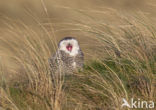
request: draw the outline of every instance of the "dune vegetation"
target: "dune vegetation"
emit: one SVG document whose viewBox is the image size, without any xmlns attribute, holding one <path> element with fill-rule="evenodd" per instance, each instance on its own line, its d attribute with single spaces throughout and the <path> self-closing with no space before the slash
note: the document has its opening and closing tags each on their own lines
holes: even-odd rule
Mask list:
<svg viewBox="0 0 156 110">
<path fill-rule="evenodd" d="M 156 101 L 156 25 L 148 15 L 141 11 L 136 11 L 133 13 L 129 12 L 128 14 L 117 9 L 113 8 L 104 8 L 100 10 L 92 9 L 88 10 L 65 6 L 52 5 L 55 12 L 58 8 L 58 17 L 61 12 L 63 16 L 69 19 L 61 20 L 64 18 L 56 19 L 46 4 L 41 0 L 42 13 L 44 14 L 44 18 L 38 16 L 31 11 L 31 9 L 25 8 L 25 16 L 29 16 L 30 22 L 25 22 L 24 19 L 15 19 L 2 14 L 0 21 L 1 25 L 0 30 L 0 96 L 0 110 L 4 107 L 4 110 L 125 110 L 129 108 L 121 108 L 122 103 L 122 97 L 129 101 L 132 98 Z M 75 36 L 79 41 L 85 56 L 85 62 L 84 69 L 81 71 L 73 73 L 73 75 L 55 79 L 55 85 L 51 80 L 49 68 L 48 59 L 57 49 L 57 44 L 60 39 L 66 36 Z"/>
</svg>

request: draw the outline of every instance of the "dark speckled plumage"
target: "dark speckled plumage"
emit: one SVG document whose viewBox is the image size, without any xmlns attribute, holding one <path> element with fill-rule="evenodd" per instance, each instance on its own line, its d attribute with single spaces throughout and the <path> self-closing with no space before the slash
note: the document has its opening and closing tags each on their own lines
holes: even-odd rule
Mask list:
<svg viewBox="0 0 156 110">
<path fill-rule="evenodd" d="M 73 73 L 73 72 L 83 68 L 84 60 L 84 55 L 82 51 L 81 50 L 81 49 L 78 50 L 78 54 L 77 54 L 74 56 L 72 56 L 68 53 L 62 50 L 57 49 L 59 50 L 50 58 L 49 59 L 50 68 L 52 73 L 51 74 L 59 73 L 62 74 L 68 75 Z M 64 40 L 68 40 L 73 38 L 70 37 L 69 38 L 65 38 L 62 40 L 60 42 Z M 76 40 L 75 38 L 74 40 Z M 73 64 L 74 62 L 74 66 Z"/>
</svg>

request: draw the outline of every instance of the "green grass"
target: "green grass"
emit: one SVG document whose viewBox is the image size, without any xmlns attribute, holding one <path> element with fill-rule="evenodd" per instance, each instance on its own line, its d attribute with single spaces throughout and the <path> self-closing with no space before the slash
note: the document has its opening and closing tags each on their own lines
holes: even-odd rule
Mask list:
<svg viewBox="0 0 156 110">
<path fill-rule="evenodd" d="M 113 91 L 106 90 L 110 88 L 117 94 L 117 95 L 122 94 L 120 98 L 124 97 L 120 83 L 116 80 L 116 76 L 112 75 L 111 71 L 115 72 L 123 84 L 129 96 L 134 96 L 134 92 L 137 97 L 143 97 L 144 93 L 142 95 L 140 89 L 137 88 L 137 85 L 139 85 L 141 81 L 145 81 L 148 85 L 152 85 L 151 84 L 146 74 L 144 74 L 136 76 L 135 72 L 136 68 L 134 64 L 130 61 L 129 60 L 120 58 L 120 60 L 115 61 L 111 58 L 107 58 L 101 61 L 90 61 L 88 65 L 87 63 L 84 67 L 84 68 L 83 72 L 80 72 L 74 75 L 68 76 L 65 78 L 65 82 L 63 86 L 63 90 L 67 95 L 67 103 L 69 103 L 69 105 L 64 105 L 63 110 L 69 109 L 73 105 L 77 105 L 77 102 L 82 102 L 82 106 L 84 106 L 80 109 L 86 109 L 86 107 L 90 106 L 92 110 L 108 107 L 112 107 L 109 105 L 112 97 L 115 97 L 110 93 Z M 9 90 L 10 95 L 13 101 L 17 106 L 19 109 L 28 110 L 27 106 L 29 105 L 32 110 L 36 110 L 36 109 L 40 110 L 44 110 L 43 105 L 40 105 L 38 101 L 35 101 L 35 98 L 38 97 L 37 100 L 44 100 L 42 96 L 41 97 L 36 95 L 32 94 L 26 90 L 18 88 L 10 87 Z M 143 62 L 140 63 L 142 69 L 147 69 Z M 103 82 L 99 80 L 104 80 L 108 82 Z M 151 68 L 154 68 L 154 65 L 151 65 Z M 72 98 L 77 101 L 71 101 Z M 145 87 L 141 89 L 146 89 Z M 145 98 L 149 99 L 147 98 L 149 97 L 144 97 Z M 138 79 L 141 78 L 141 80 Z M 97 75 L 98 72 L 98 77 Z"/>
<path fill-rule="evenodd" d="M 49 68 L 48 59 L 56 48 L 57 42 L 53 32 L 49 31 L 46 26 L 33 17 L 38 25 L 35 25 L 38 30 L 19 21 L 13 21 L 9 19 L 4 20 L 7 28 L 0 31 L 4 31 L 3 36 L 0 36 L 0 52 L 2 51 L 4 59 L 0 59 L 2 61 L 6 60 L 6 62 L 1 64 L 1 71 L 0 88 L 0 106 L 6 109 L 17 110 L 104 110 L 121 110 L 122 98 L 129 100 L 132 98 L 140 98 L 146 100 L 151 100 L 156 101 L 156 44 L 156 36 L 155 25 L 145 18 L 140 15 L 138 15 L 138 18 L 121 15 L 121 17 L 118 16 L 124 25 L 120 26 L 116 26 L 113 24 L 102 24 L 106 21 L 94 21 L 94 18 L 85 15 L 86 11 L 81 10 L 81 13 L 73 10 L 79 17 L 81 21 L 73 23 L 64 23 L 56 24 L 48 20 L 48 25 L 54 27 L 50 24 L 54 24 L 58 26 L 65 26 L 59 29 L 60 33 L 65 30 L 67 30 L 74 33 L 74 34 L 83 33 L 81 36 L 80 43 L 82 42 L 82 49 L 84 50 L 85 58 L 85 65 L 83 71 L 76 72 L 72 75 L 63 77 L 63 81 L 61 78 L 56 78 L 56 83 L 55 84 L 51 81 Z M 84 17 L 91 20 L 87 22 L 82 18 Z M 115 14 L 113 10 L 109 12 Z M 85 35 L 85 40 L 82 39 Z M 100 14 L 100 11 L 96 12 Z"/>
</svg>

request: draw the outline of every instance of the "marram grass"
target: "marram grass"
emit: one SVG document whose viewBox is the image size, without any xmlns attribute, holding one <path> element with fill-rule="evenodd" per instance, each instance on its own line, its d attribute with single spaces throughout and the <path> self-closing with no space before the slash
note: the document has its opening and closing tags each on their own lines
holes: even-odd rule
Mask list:
<svg viewBox="0 0 156 110">
<path fill-rule="evenodd" d="M 72 31 L 82 32 L 89 38 L 94 40 L 98 44 L 93 44 L 88 41 L 85 42 L 86 46 L 82 44 L 83 46 L 85 57 L 90 57 L 85 59 L 85 65 L 83 70 L 73 74 L 73 75 L 64 77 L 63 79 L 58 77 L 55 84 L 52 83 L 49 70 L 48 59 L 53 52 L 55 52 L 57 43 L 56 39 L 46 27 L 45 25 L 37 21 L 38 25 L 37 29 L 28 26 L 22 22 L 17 21 L 13 22 L 8 19 L 4 21 L 7 27 L 3 31 L 0 37 L 0 56 L 7 58 L 8 62 L 3 63 L 4 59 L 1 58 L 1 67 L 0 73 L 1 77 L 0 82 L 0 106 L 5 109 L 10 110 L 121 110 L 122 98 L 124 98 L 128 100 L 133 97 L 156 101 L 156 36 L 155 38 L 156 32 L 154 26 L 148 22 L 144 22 L 138 19 L 133 17 L 128 20 L 127 18 L 122 16 L 121 19 L 125 25 L 117 27 L 112 25 L 107 25 L 102 22 L 95 25 L 91 23 L 81 24 L 72 24 L 64 23 L 59 25 L 70 26 L 76 27 Z M 90 46 L 94 45 L 94 48 L 90 49 L 84 49 Z M 96 50 L 96 55 L 94 54 L 94 50 Z M 48 25 L 51 25 L 50 21 Z"/>
</svg>

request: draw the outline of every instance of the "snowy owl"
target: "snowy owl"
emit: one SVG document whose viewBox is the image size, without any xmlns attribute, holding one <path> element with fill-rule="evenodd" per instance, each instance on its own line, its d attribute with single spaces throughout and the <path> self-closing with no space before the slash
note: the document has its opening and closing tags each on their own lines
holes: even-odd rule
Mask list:
<svg viewBox="0 0 156 110">
<path fill-rule="evenodd" d="M 51 70 L 53 73 L 57 73 L 58 72 L 62 74 L 68 75 L 73 73 L 73 72 L 83 68 L 84 60 L 84 55 L 81 49 L 80 48 L 78 41 L 75 38 L 71 37 L 66 37 L 60 41 L 58 45 L 58 49 L 54 55 L 50 58 L 49 57 L 49 62 Z"/>
</svg>

